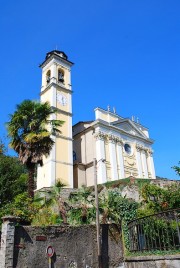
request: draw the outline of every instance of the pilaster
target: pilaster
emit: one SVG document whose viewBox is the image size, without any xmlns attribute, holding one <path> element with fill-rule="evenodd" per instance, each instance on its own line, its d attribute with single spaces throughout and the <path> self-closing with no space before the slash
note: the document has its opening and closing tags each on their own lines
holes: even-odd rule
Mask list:
<svg viewBox="0 0 180 268">
<path fill-rule="evenodd" d="M 105 144 L 104 140 L 106 139 L 106 134 L 102 132 L 97 132 L 95 136 L 96 140 L 96 152 L 97 166 L 97 182 L 99 183 L 103 183 L 107 182 L 106 166 L 104 162 L 99 160 L 101 160 L 106 159 L 105 154 Z"/>
<path fill-rule="evenodd" d="M 121 140 L 117 140 L 117 162 L 120 170 L 119 175 L 119 179 L 121 179 L 125 178 L 124 170 L 124 166 L 123 151 L 123 142 Z"/>
<path fill-rule="evenodd" d="M 138 176 L 139 178 L 143 178 L 142 164 L 141 157 L 141 146 L 137 144 L 136 145 L 136 158 L 138 170 Z"/>
<path fill-rule="evenodd" d="M 118 178 L 117 164 L 116 149 L 116 138 L 112 135 L 110 135 L 108 136 L 109 140 L 109 150 L 110 156 L 111 172 L 112 180 L 117 180 Z"/>
<path fill-rule="evenodd" d="M 2 218 L 3 220 L 2 228 L 1 241 L 0 258 L 1 256 L 0 263 L 0 268 L 13 268 L 13 263 L 14 245 L 15 226 L 17 222 L 21 218 L 12 216 L 7 216 Z"/>
<path fill-rule="evenodd" d="M 143 176 L 144 178 L 148 178 L 148 172 L 147 165 L 146 156 L 146 152 L 143 147 L 143 151 L 142 149 L 141 154 L 142 166 L 143 172 Z"/>
<path fill-rule="evenodd" d="M 152 175 L 152 179 L 156 179 L 155 171 L 153 157 L 152 158 L 153 153 L 153 150 L 149 149 L 148 154 L 148 159 L 151 172 Z"/>
</svg>

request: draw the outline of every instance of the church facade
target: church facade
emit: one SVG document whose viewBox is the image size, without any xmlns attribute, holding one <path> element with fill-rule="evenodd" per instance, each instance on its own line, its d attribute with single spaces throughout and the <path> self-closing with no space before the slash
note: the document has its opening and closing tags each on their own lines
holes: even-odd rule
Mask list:
<svg viewBox="0 0 180 268">
<path fill-rule="evenodd" d="M 72 126 L 72 97 L 71 74 L 71 68 L 73 63 L 69 61 L 67 55 L 61 51 L 55 50 L 47 53 L 45 60 L 41 65 L 42 73 L 41 102 L 49 101 L 51 106 L 57 109 L 57 113 L 53 115 L 53 119 L 59 119 L 65 122 L 61 128 L 61 135 L 54 137 L 55 143 L 49 157 L 44 159 L 44 167 L 38 167 L 37 180 L 37 189 L 53 186 L 59 180 L 66 184 L 69 188 L 85 186 L 90 186 L 94 184 L 94 168 L 93 163 L 96 162 L 97 178 L 98 183 L 103 183 L 110 181 L 126 178 L 130 176 L 137 178 L 145 178 L 156 179 L 153 158 L 153 152 L 152 148 L 153 140 L 149 138 L 148 129 L 132 119 L 120 117 L 116 112 L 111 112 L 109 108 L 106 110 L 99 108 L 95 108 L 95 120 L 92 121 L 80 122 Z"/>
<path fill-rule="evenodd" d="M 73 147 L 74 169 L 74 183 L 76 188 L 84 185 L 88 186 L 93 185 L 94 181 L 93 173 L 94 175 L 93 159 L 97 159 L 97 175 L 98 183 L 103 183 L 110 181 L 126 178 L 130 176 L 137 178 L 146 178 L 155 179 L 155 171 L 154 167 L 152 146 L 153 142 L 149 137 L 148 129 L 135 121 L 127 118 L 124 118 L 108 110 L 107 111 L 100 108 L 95 108 L 95 121 L 80 122 L 73 126 Z"/>
</svg>

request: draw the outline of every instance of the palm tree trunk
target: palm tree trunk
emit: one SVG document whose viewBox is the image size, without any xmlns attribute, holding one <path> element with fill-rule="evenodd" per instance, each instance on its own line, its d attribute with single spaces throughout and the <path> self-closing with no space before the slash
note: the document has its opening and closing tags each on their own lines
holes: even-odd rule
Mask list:
<svg viewBox="0 0 180 268">
<path fill-rule="evenodd" d="M 29 198 L 33 199 L 34 197 L 34 181 L 35 169 L 35 165 L 33 164 L 29 166 L 28 169 L 28 194 Z"/>
</svg>

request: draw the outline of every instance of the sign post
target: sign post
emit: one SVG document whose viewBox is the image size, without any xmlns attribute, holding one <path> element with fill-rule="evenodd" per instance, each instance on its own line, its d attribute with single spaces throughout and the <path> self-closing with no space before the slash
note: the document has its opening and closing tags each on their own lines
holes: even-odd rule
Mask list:
<svg viewBox="0 0 180 268">
<path fill-rule="evenodd" d="M 54 254 L 54 248 L 52 246 L 48 246 L 46 250 L 47 255 L 49 259 L 48 260 L 49 264 L 49 268 L 51 268 L 51 262 L 52 264 L 51 260 L 53 259 L 51 259 Z"/>
</svg>

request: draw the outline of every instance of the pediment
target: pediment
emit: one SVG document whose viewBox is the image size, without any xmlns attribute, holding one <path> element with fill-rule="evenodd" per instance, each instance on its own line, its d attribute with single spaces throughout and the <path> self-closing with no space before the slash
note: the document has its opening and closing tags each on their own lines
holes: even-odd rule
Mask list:
<svg viewBox="0 0 180 268">
<path fill-rule="evenodd" d="M 120 120 L 116 122 L 113 123 L 114 126 L 120 129 L 124 132 L 126 132 L 135 136 L 146 138 L 148 137 L 141 131 L 141 130 L 137 128 L 135 124 L 128 119 L 126 120 L 121 120 L 120 122 Z"/>
</svg>

